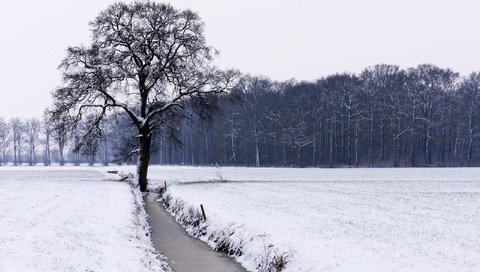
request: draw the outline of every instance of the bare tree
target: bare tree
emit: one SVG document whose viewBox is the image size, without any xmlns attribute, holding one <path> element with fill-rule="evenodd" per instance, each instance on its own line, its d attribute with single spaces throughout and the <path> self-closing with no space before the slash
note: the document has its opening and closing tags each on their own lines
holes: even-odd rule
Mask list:
<svg viewBox="0 0 480 272">
<path fill-rule="evenodd" d="M 32 166 L 36 164 L 36 148 L 39 136 L 40 130 L 40 121 L 36 119 L 28 119 L 30 120 L 26 120 L 25 125 L 29 150 L 29 164 Z"/>
<path fill-rule="evenodd" d="M 112 128 L 111 122 L 110 123 L 109 120 L 102 122 L 102 123 L 100 127 L 101 128 L 100 139 L 98 139 L 99 143 L 99 148 L 103 152 L 99 152 L 99 155 L 103 162 L 103 166 L 108 166 L 109 162 L 109 157 L 110 157 L 109 153 L 109 149 L 111 140 L 110 138 L 112 133 Z"/>
<path fill-rule="evenodd" d="M 468 144 L 467 149 L 467 165 L 470 166 L 474 151 L 473 146 L 474 140 L 480 136 L 480 125 L 478 121 L 480 118 L 480 73 L 472 73 L 461 85 L 459 89 L 460 94 L 463 99 L 462 105 L 465 105 L 466 118 L 465 119 L 467 134 L 467 140 Z"/>
<path fill-rule="evenodd" d="M 68 141 L 68 137 L 72 129 L 73 118 L 66 112 L 50 111 L 49 114 L 48 121 L 51 126 L 52 134 L 53 139 L 57 142 L 59 154 L 59 163 L 62 167 L 65 163 L 65 159 L 64 152 L 66 145 Z"/>
<path fill-rule="evenodd" d="M 264 134 L 263 123 L 266 117 L 264 110 L 265 106 L 262 102 L 261 97 L 265 95 L 271 87 L 271 82 L 266 78 L 250 77 L 248 81 L 245 85 L 244 96 L 244 115 L 247 122 L 246 126 L 248 129 L 251 135 L 249 140 L 254 143 L 255 151 L 255 166 L 259 167 L 261 165 L 260 152 L 260 143 L 261 139 Z"/>
<path fill-rule="evenodd" d="M 43 144 L 44 158 L 44 165 L 48 167 L 51 163 L 51 150 L 50 146 L 51 138 L 50 140 L 53 130 L 53 128 L 50 122 L 48 114 L 48 110 L 47 109 L 44 113 L 43 119 L 43 123 L 41 126 L 42 133 L 41 134 L 42 139 L 41 140 Z"/>
<path fill-rule="evenodd" d="M 415 87 L 418 93 L 418 103 L 420 115 L 417 117 L 421 122 L 423 137 L 423 149 L 425 164 L 430 166 L 432 163 L 433 135 L 435 127 L 441 123 L 441 117 L 444 110 L 442 102 L 444 96 L 448 94 L 455 86 L 459 75 L 448 69 L 443 69 L 433 65 L 427 64 L 420 65 L 413 71 L 416 79 L 416 83 Z"/>
<path fill-rule="evenodd" d="M 3 165 L 6 165 L 7 163 L 6 157 L 11 140 L 10 128 L 3 118 L 0 118 L 0 151 L 2 155 L 3 163 Z"/>
<path fill-rule="evenodd" d="M 95 164 L 97 156 L 99 152 L 99 144 L 100 140 L 105 132 L 105 130 L 99 127 L 96 129 L 89 129 L 89 124 L 94 121 L 89 118 L 91 117 L 87 117 L 81 122 L 77 123 L 72 133 L 73 145 L 73 152 L 75 155 L 75 165 L 80 165 L 81 160 L 80 155 L 84 156 L 87 160 L 89 165 L 91 166 Z"/>
<path fill-rule="evenodd" d="M 10 127 L 12 132 L 14 157 L 14 164 L 16 167 L 19 163 L 21 166 L 22 162 L 21 155 L 24 144 L 25 129 L 24 124 L 20 118 L 12 118 L 10 122 Z"/>
<path fill-rule="evenodd" d="M 137 178 L 142 191 L 147 190 L 147 178 L 152 136 L 156 130 L 161 129 L 162 120 L 170 114 L 178 114 L 185 109 L 184 102 L 189 98 L 197 99 L 203 102 L 206 95 L 226 91 L 234 86 L 238 77 L 236 72 L 230 71 L 224 72 L 215 68 L 211 62 L 216 51 L 206 43 L 203 33 L 204 25 L 199 16 L 190 10 L 178 10 L 169 5 L 146 1 L 128 4 L 116 3 L 101 12 L 91 24 L 93 41 L 89 47 L 73 47 L 68 49 L 68 54 L 60 66 L 64 71 L 64 87 L 54 91 L 55 110 L 56 116 L 68 112 L 79 117 L 85 114 L 96 116 L 95 127 L 111 109 L 125 112 L 138 130 L 138 155 Z"/>
</svg>

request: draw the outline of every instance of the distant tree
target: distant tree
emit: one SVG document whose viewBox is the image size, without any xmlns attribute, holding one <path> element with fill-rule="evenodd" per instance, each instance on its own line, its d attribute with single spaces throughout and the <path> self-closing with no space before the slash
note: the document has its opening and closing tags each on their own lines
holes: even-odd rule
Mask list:
<svg viewBox="0 0 480 272">
<path fill-rule="evenodd" d="M 10 122 L 10 126 L 12 133 L 13 142 L 14 164 L 16 167 L 19 163 L 20 165 L 22 164 L 21 153 L 23 148 L 25 132 L 25 127 L 23 121 L 19 118 L 12 118 Z"/>
<path fill-rule="evenodd" d="M 64 155 L 65 148 L 69 139 L 70 132 L 73 130 L 73 117 L 66 112 L 58 111 L 49 111 L 48 115 L 48 119 L 51 126 L 53 139 L 56 141 L 58 147 L 59 157 L 59 162 L 60 166 L 64 166 L 65 162 L 65 153 Z"/>
<path fill-rule="evenodd" d="M 48 110 L 44 111 L 43 120 L 41 127 L 42 131 L 40 134 L 42 138 L 41 140 L 43 144 L 44 158 L 44 165 L 48 167 L 51 163 L 51 149 L 50 145 L 52 132 L 53 132 L 53 128 L 50 122 L 48 114 Z"/>
<path fill-rule="evenodd" d="M 76 167 L 80 165 L 80 154 L 83 147 L 84 143 L 82 140 L 82 133 L 85 133 L 80 126 L 82 125 L 82 121 L 76 124 L 76 126 L 70 132 L 71 153 L 73 156 L 73 163 Z"/>
<path fill-rule="evenodd" d="M 343 163 L 351 165 L 354 158 L 354 142 L 358 120 L 364 112 L 362 108 L 363 101 L 361 91 L 361 83 L 359 78 L 354 75 L 347 74 L 333 75 L 327 79 L 332 82 L 330 86 L 334 88 L 335 96 L 337 97 L 339 114 L 338 120 L 340 123 L 340 138 L 342 149 L 342 153 Z"/>
<path fill-rule="evenodd" d="M 363 71 L 361 75 L 365 92 L 368 107 L 365 109 L 368 114 L 365 118 L 368 122 L 369 148 L 369 164 L 372 165 L 374 155 L 376 152 L 376 143 L 380 143 L 379 150 L 381 163 L 385 163 L 388 158 L 388 152 L 393 156 L 393 165 L 397 167 L 399 158 L 399 141 L 407 137 L 407 133 L 412 131 L 405 123 L 407 117 L 404 115 L 407 113 L 404 107 L 408 104 L 406 100 L 407 94 L 406 79 L 407 77 L 406 72 L 395 65 L 380 64 L 368 68 Z M 379 136 L 375 134 L 376 130 L 380 131 Z"/>
<path fill-rule="evenodd" d="M 92 135 L 90 134 L 84 139 L 85 141 L 80 150 L 82 155 L 87 158 L 88 163 L 90 166 L 94 165 L 96 161 L 96 157 L 99 151 L 99 143 L 100 137 L 96 135 Z"/>
<path fill-rule="evenodd" d="M 443 101 L 445 96 L 455 88 L 459 75 L 449 69 L 443 69 L 433 65 L 426 64 L 420 65 L 415 69 L 413 71 L 416 81 L 415 87 L 418 94 L 418 106 L 420 115 L 418 117 L 421 126 L 423 145 L 423 155 L 426 165 L 431 165 L 433 156 L 433 142 L 435 130 L 441 122 L 441 118 L 445 109 Z"/>
<path fill-rule="evenodd" d="M 99 136 L 97 140 L 98 144 L 98 154 L 100 159 L 101 159 L 104 166 L 108 166 L 109 162 L 111 141 L 112 130 L 115 128 L 112 126 L 112 122 L 108 119 L 105 119 L 100 125 L 100 132 Z"/>
<path fill-rule="evenodd" d="M 0 118 L 0 151 L 2 156 L 3 164 L 4 165 L 8 164 L 7 163 L 7 159 L 6 158 L 8 150 L 10 145 L 11 139 L 10 129 L 8 125 L 3 118 Z"/>
<path fill-rule="evenodd" d="M 131 122 L 130 118 L 126 114 L 123 113 L 112 116 L 109 120 L 112 127 L 119 128 L 123 129 L 113 129 L 110 135 L 112 143 L 112 149 L 111 153 L 113 161 L 118 164 L 126 163 L 131 164 L 136 157 L 137 152 L 137 145 L 138 147 L 136 136 L 138 132 L 135 126 Z"/>
<path fill-rule="evenodd" d="M 236 72 L 217 70 L 211 62 L 215 53 L 214 49 L 207 45 L 203 33 L 204 25 L 197 14 L 189 10 L 178 10 L 169 5 L 145 1 L 128 4 L 116 3 L 101 12 L 91 24 L 93 41 L 89 47 L 71 47 L 61 65 L 64 70 L 64 87 L 56 90 L 53 95 L 56 115 L 67 113 L 80 117 L 87 114 L 96 116 L 95 125 L 111 110 L 118 110 L 126 113 L 138 131 L 138 155 L 137 176 L 141 191 L 147 190 L 147 174 L 150 157 L 152 135 L 158 130 L 165 116 L 185 110 L 185 102 L 189 99 L 196 99 L 203 103 L 209 94 L 227 91 L 236 85 L 238 76 Z"/>
<path fill-rule="evenodd" d="M 40 121 L 36 119 L 27 119 L 25 123 L 26 135 L 26 139 L 28 143 L 29 164 L 32 166 L 36 164 L 36 149 L 40 131 L 41 127 L 40 126 Z"/>
<path fill-rule="evenodd" d="M 264 98 L 267 97 L 273 83 L 268 78 L 260 77 L 250 77 L 245 85 L 244 94 L 244 108 L 243 115 L 246 122 L 245 127 L 247 130 L 249 135 L 247 139 L 254 144 L 255 155 L 255 166 L 259 166 L 262 164 L 261 159 L 261 141 L 265 134 L 264 127 L 264 123 L 267 112 Z"/>
<path fill-rule="evenodd" d="M 282 133 L 284 144 L 287 147 L 291 148 L 295 155 L 294 159 L 292 163 L 298 166 L 303 167 L 305 164 L 303 156 L 303 150 L 310 146 L 314 146 L 314 136 L 312 132 L 313 124 L 311 117 L 309 101 L 309 97 L 308 97 L 311 85 L 305 82 L 303 82 L 290 86 L 284 91 L 286 103 L 281 107 L 284 107 L 283 113 L 282 124 L 284 125 Z"/>
<path fill-rule="evenodd" d="M 462 119 L 465 124 L 467 139 L 467 165 L 470 166 L 474 151 L 473 144 L 474 146 L 474 140 L 480 137 L 480 73 L 472 73 L 462 82 L 459 88 L 459 93 L 462 98 L 461 105 L 463 105 L 464 114 L 462 115 L 466 117 Z"/>
<path fill-rule="evenodd" d="M 304 164 L 302 158 L 302 149 L 308 146 L 313 144 L 313 140 L 312 135 L 308 133 L 308 125 L 305 120 L 306 116 L 304 111 L 300 110 L 296 115 L 292 116 L 293 118 L 290 120 L 297 120 L 294 122 L 289 124 L 284 130 L 285 144 L 288 144 L 292 149 L 296 150 L 297 158 L 297 165 L 303 168 Z"/>
<path fill-rule="evenodd" d="M 88 125 L 95 121 L 91 119 L 95 117 L 88 116 L 80 122 L 77 123 L 74 132 L 74 152 L 77 156 L 76 161 L 76 165 L 80 165 L 80 155 L 84 156 L 90 166 L 96 162 L 96 158 L 98 154 L 99 148 L 99 142 L 103 134 L 105 133 L 103 129 L 100 128 L 100 126 L 93 127 L 93 128 Z"/>
</svg>

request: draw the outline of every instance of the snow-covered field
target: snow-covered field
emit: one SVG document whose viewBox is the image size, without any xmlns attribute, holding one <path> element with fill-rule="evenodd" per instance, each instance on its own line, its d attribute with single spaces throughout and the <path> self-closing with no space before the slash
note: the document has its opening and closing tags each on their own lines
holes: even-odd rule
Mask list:
<svg viewBox="0 0 480 272">
<path fill-rule="evenodd" d="M 138 208 L 139 195 L 135 193 L 127 183 L 115 181 L 116 176 L 104 174 L 104 169 L 97 169 L 82 167 L 0 167 L 0 271 L 162 271 L 162 264 L 152 248 L 142 208 Z"/>
<path fill-rule="evenodd" d="M 168 192 L 174 199 L 183 199 L 186 214 L 190 206 L 196 208 L 203 203 L 207 216 L 205 240 L 224 230 L 228 230 L 224 235 L 244 253 L 236 258 L 251 271 L 255 271 L 263 259 L 270 259 L 276 255 L 290 256 L 286 271 L 480 271 L 480 168 L 402 169 L 303 169 L 184 167 L 151 167 L 149 173 L 152 187 L 168 183 Z M 105 174 L 107 168 L 133 173 L 134 167 L 96 167 L 0 167 L 0 271 L 161 271 L 162 262 L 158 259 L 151 245 L 144 220 L 143 209 L 138 207 L 139 196 L 125 183 L 115 181 L 116 176 Z"/>
<path fill-rule="evenodd" d="M 249 269 L 255 271 L 259 256 L 285 252 L 293 254 L 285 271 L 480 271 L 480 168 L 380 169 L 293 169 L 237 168 L 152 167 L 149 174 L 153 185 L 167 182 L 169 194 L 175 199 L 183 199 L 188 206 L 198 207 L 203 203 L 208 218 L 205 239 L 216 230 L 229 229 L 232 241 L 243 244 L 243 255 L 236 258 Z"/>
</svg>

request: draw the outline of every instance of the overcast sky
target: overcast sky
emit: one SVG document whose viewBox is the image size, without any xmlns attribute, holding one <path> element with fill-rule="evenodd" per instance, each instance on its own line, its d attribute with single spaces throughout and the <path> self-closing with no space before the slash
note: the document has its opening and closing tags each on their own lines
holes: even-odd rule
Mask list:
<svg viewBox="0 0 480 272">
<path fill-rule="evenodd" d="M 233 67 L 250 74 L 261 74 L 276 80 L 295 78 L 301 80 L 312 80 L 327 75 L 345 71 L 358 73 L 365 67 L 380 63 L 397 64 L 404 68 L 423 63 L 431 63 L 452 69 L 465 75 L 473 71 L 480 71 L 480 0 L 363 0 L 342 0 L 332 1 L 310 0 L 246 0 L 238 1 L 216 0 L 170 0 L 171 4 L 179 8 L 190 8 L 200 14 L 206 24 L 206 37 L 210 44 L 220 50 L 221 54 L 217 62 L 220 67 Z M 24 118 L 39 116 L 50 103 L 50 91 L 60 84 L 60 73 L 57 69 L 67 47 L 90 42 L 89 21 L 114 0 L 84 0 L 80 1 L 54 0 L 25 0 L 13 1 L 1 0 L 2 12 L 0 21 L 0 117 L 9 118 L 16 116 Z"/>
</svg>

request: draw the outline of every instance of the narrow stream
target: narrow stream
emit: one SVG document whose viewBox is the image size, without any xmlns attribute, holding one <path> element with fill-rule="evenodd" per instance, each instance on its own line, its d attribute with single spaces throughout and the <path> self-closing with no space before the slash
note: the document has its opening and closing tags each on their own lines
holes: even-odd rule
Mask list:
<svg viewBox="0 0 480 272">
<path fill-rule="evenodd" d="M 149 223 L 152 230 L 152 241 L 155 248 L 168 258 L 168 263 L 174 272 L 247 272 L 244 268 L 227 255 L 221 252 L 214 251 L 204 242 L 188 235 L 186 232 L 165 209 L 159 202 L 155 201 L 156 194 L 151 193 L 144 198 L 146 211 L 150 218 Z"/>
</svg>

